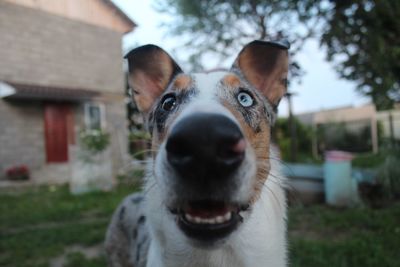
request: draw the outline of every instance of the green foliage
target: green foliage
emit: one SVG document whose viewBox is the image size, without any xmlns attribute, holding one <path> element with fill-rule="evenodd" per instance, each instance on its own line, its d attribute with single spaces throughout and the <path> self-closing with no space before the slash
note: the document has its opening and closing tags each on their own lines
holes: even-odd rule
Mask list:
<svg viewBox="0 0 400 267">
<path fill-rule="evenodd" d="M 134 186 L 139 188 L 141 186 L 144 179 L 142 178 L 145 176 L 145 172 L 143 169 L 135 168 L 134 169 L 130 169 L 125 171 L 124 173 L 117 176 L 118 182 L 121 185 Z"/>
<path fill-rule="evenodd" d="M 303 124 L 299 120 L 295 119 L 294 120 L 296 127 L 297 147 L 298 161 L 305 162 L 313 162 L 315 161 L 312 156 L 312 142 L 313 132 L 311 127 Z M 273 133 L 275 141 L 278 145 L 281 152 L 281 156 L 284 161 L 290 161 L 290 151 L 291 139 L 289 119 L 285 118 L 278 118 L 275 125 L 273 129 Z"/>
<path fill-rule="evenodd" d="M 369 152 L 371 153 L 365 153 L 357 155 L 352 161 L 352 165 L 353 167 L 364 168 L 376 168 L 383 164 L 388 154 L 386 151 L 380 151 L 379 153 L 375 153 Z"/>
<path fill-rule="evenodd" d="M 400 2 L 391 0 L 357 0 L 355 1 L 330 1 L 331 5 L 325 10 L 325 29 L 322 36 L 321 43 L 327 46 L 328 50 L 328 59 L 333 60 L 337 54 L 342 58 L 337 65 L 336 69 L 341 76 L 347 79 L 356 81 L 358 84 L 358 90 L 365 95 L 370 96 L 379 109 L 387 109 L 392 107 L 394 101 L 400 101 L 400 23 L 399 19 L 400 13 Z"/>
<path fill-rule="evenodd" d="M 67 255 L 67 264 L 63 266 L 66 267 L 102 267 L 107 266 L 106 260 L 104 257 L 100 258 L 88 259 L 81 253 L 77 252 L 74 253 L 71 253 Z"/>
<path fill-rule="evenodd" d="M 41 267 L 49 266 L 48 261 L 52 258 L 57 257 L 63 253 L 66 247 L 79 244 L 83 246 L 92 246 L 103 242 L 106 228 L 115 208 L 126 195 L 138 190 L 138 187 L 123 185 L 110 192 L 95 192 L 77 196 L 69 194 L 68 186 L 31 188 L 27 191 L 12 193 L 1 192 L 0 197 L 0 242 L 0 266 L 27 267 Z M 79 259 L 74 256 L 69 262 L 82 264 L 73 266 L 105 266 L 103 259 L 95 259 L 91 260 Z"/>
<path fill-rule="evenodd" d="M 111 213 L 122 197 L 134 191 L 138 190 L 138 186 L 130 186 L 124 185 L 111 192 L 92 192 L 79 196 L 71 195 L 67 186 L 55 186 L 35 188 L 25 193 L 9 194 L 0 193 L 0 213 L 8 216 L 0 216 L 0 228 L 7 228 L 31 226 L 44 221 L 57 223 L 84 219 L 92 216 L 99 217 L 104 217 Z"/>
<path fill-rule="evenodd" d="M 305 39 L 311 36 L 314 28 L 312 23 L 299 24 L 299 19 L 294 12 L 295 8 L 294 1 L 264 0 L 247 1 L 239 0 L 232 1 L 216 0 L 200 0 L 196 1 L 176 0 L 158 0 L 157 11 L 169 14 L 175 19 L 166 25 L 172 34 L 180 36 L 190 55 L 191 65 L 200 68 L 205 62 L 203 56 L 210 55 L 221 60 L 221 64 L 227 59 L 231 62 L 231 57 L 239 52 L 243 45 L 255 39 L 268 40 L 277 40 L 286 39 L 290 41 L 293 53 L 301 48 Z M 292 61 L 291 68 L 291 77 L 302 75 L 298 63 Z"/>
<path fill-rule="evenodd" d="M 82 131 L 79 136 L 80 138 L 80 142 L 85 150 L 95 154 L 103 151 L 106 149 L 110 142 L 110 134 L 106 133 L 101 130 L 85 130 L 87 131 Z"/>
<path fill-rule="evenodd" d="M 398 155 L 389 155 L 385 160 L 378 170 L 378 181 L 383 187 L 384 192 L 386 197 L 393 198 L 400 198 L 400 154 Z"/>
<path fill-rule="evenodd" d="M 180 36 L 184 45 L 189 52 L 191 63 L 198 67 L 204 64 L 203 55 L 216 55 L 226 58 L 236 54 L 244 44 L 254 39 L 287 39 L 292 45 L 290 52 L 294 54 L 304 46 L 304 42 L 310 38 L 318 38 L 322 45 L 326 46 L 328 59 L 336 64 L 336 71 L 344 78 L 355 81 L 358 85 L 358 90 L 363 94 L 370 97 L 380 110 L 392 107 L 394 101 L 400 101 L 400 19 L 400 1 L 390 0 L 321 1 L 307 0 L 237 0 L 233 1 L 219 0 L 200 0 L 196 1 L 178 0 L 158 0 L 157 7 L 159 11 L 170 14 L 174 19 L 167 25 L 171 33 Z M 293 62 L 291 66 L 291 78 L 302 75 L 299 63 Z"/>
<path fill-rule="evenodd" d="M 131 132 L 130 132 L 129 136 L 129 140 L 132 141 L 136 141 L 140 140 L 149 141 L 151 138 L 150 134 L 146 131 L 140 130 L 135 130 Z"/>
<path fill-rule="evenodd" d="M 137 190 L 123 185 L 108 193 L 100 192 L 77 196 L 69 195 L 67 186 L 31 188 L 24 192 L 8 193 L 3 190 L 0 196 L 0 262 L 0 266 L 27 267 L 49 267 L 49 260 L 62 255 L 67 247 L 80 244 L 85 247 L 97 245 L 103 241 L 107 225 L 115 208 L 126 195 Z M 327 267 L 335 266 L 340 267 L 358 266 L 369 267 L 382 266 L 393 267 L 398 266 L 398 241 L 400 237 L 400 228 L 398 222 L 400 215 L 400 203 L 395 203 L 380 209 L 359 208 L 345 209 L 335 209 L 324 206 L 294 207 L 289 208 L 289 232 L 290 266 Z M 68 253 L 66 267 L 94 267 L 107 266 L 103 257 L 88 259 L 81 253 Z"/>
<path fill-rule="evenodd" d="M 146 131 L 142 130 L 138 130 L 136 129 L 131 132 L 129 136 L 129 146 L 130 144 L 129 150 L 131 155 L 136 159 L 140 160 L 144 160 L 148 154 L 149 151 L 148 148 L 151 143 L 151 138 L 150 134 Z"/>
<path fill-rule="evenodd" d="M 348 125 L 344 123 L 329 123 L 325 124 L 318 125 L 317 130 L 317 136 L 318 140 L 319 152 L 322 153 L 327 150 L 340 150 L 352 152 L 367 152 L 372 150 L 372 144 L 370 126 L 368 125 L 362 126 L 357 129 L 350 130 Z"/>
<path fill-rule="evenodd" d="M 324 206 L 300 207 L 291 207 L 289 215 L 289 232 L 290 266 L 295 267 L 305 266 L 312 267 L 341 267 L 360 266 L 369 267 L 382 266 L 393 267 L 398 266 L 398 260 L 396 255 L 398 254 L 397 243 L 400 237 L 400 228 L 398 224 L 398 218 L 400 218 L 400 203 L 395 203 L 381 209 L 360 208 L 337 209 Z"/>
</svg>

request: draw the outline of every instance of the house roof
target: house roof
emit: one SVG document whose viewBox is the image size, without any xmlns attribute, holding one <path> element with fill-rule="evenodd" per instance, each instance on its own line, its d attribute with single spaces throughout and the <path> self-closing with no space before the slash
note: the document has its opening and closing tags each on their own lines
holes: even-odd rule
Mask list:
<svg viewBox="0 0 400 267">
<path fill-rule="evenodd" d="M 75 20 L 115 30 L 122 33 L 126 33 L 131 31 L 138 25 L 125 13 L 111 0 L 72 1 L 68 0 L 60 0 L 56 1 L 52 0 L 42 0 L 38 1 L 28 0 L 6 0 L 6 2 L 13 4 L 30 8 Z"/>
<path fill-rule="evenodd" d="M 5 83 L 9 85 L 16 91 L 5 98 L 10 99 L 29 99 L 46 100 L 69 101 L 82 101 L 90 99 L 96 96 L 100 95 L 100 92 L 92 90 L 75 88 L 75 89 L 63 87 L 53 86 L 47 86 L 37 85 L 25 84 L 10 82 Z"/>
<path fill-rule="evenodd" d="M 119 7 L 110 0 L 102 0 L 104 3 L 113 9 L 114 9 L 117 14 L 132 28 L 136 27 L 137 25 L 130 17 L 126 15 L 126 13 L 122 11 Z"/>
</svg>

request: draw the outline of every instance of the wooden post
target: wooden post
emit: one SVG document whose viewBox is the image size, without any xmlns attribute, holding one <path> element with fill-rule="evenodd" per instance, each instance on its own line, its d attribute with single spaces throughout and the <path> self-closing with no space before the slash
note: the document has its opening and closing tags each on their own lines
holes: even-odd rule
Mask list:
<svg viewBox="0 0 400 267">
<path fill-rule="evenodd" d="M 395 143 L 394 131 L 393 116 L 391 112 L 389 112 L 389 119 L 390 135 L 391 145 L 393 146 Z"/>
<path fill-rule="evenodd" d="M 296 124 L 294 120 L 292 105 L 292 96 L 295 94 L 293 93 L 287 92 L 286 95 L 285 95 L 288 101 L 289 115 L 289 123 L 291 139 L 290 144 L 291 152 L 290 156 L 291 162 L 296 162 L 297 158 L 297 141 L 296 128 Z"/>
<path fill-rule="evenodd" d="M 378 151 L 378 138 L 377 123 L 376 116 L 373 116 L 371 119 L 371 135 L 372 147 L 373 153 L 377 153 Z"/>
</svg>

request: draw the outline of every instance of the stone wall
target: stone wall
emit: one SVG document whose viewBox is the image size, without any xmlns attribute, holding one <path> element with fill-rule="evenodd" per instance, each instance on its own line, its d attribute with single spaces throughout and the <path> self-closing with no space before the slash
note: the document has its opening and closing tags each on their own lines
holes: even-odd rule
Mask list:
<svg viewBox="0 0 400 267">
<path fill-rule="evenodd" d="M 44 124 L 44 112 L 42 102 L 14 101 L 0 99 L 0 180 L 5 178 L 5 171 L 7 168 L 19 165 L 27 165 L 31 172 L 32 181 L 39 183 L 61 183 L 69 181 L 72 172 L 71 167 L 71 161 L 78 159 L 77 155 L 72 154 L 78 150 L 79 142 L 79 132 L 85 128 L 84 119 L 84 103 L 70 104 L 74 115 L 74 128 L 76 144 L 69 144 L 69 156 L 70 162 L 46 164 Z M 128 153 L 126 120 L 125 117 L 125 108 L 122 101 L 117 101 L 114 99 L 103 99 L 102 102 L 105 106 L 106 130 L 111 136 L 109 151 L 110 156 L 109 160 L 112 164 L 113 177 L 115 177 L 121 169 L 129 163 L 130 159 Z"/>
<path fill-rule="evenodd" d="M 31 169 L 36 169 L 41 167 L 45 162 L 45 146 L 43 116 L 43 107 L 39 102 L 33 103 L 27 102 L 4 101 L 0 99 L 0 179 L 5 177 L 4 169 L 18 165 L 26 165 Z"/>
<path fill-rule="evenodd" d="M 121 48 L 121 42 L 122 34 L 108 29 L 69 19 L 42 11 L 0 1 L 0 80 L 42 85 L 61 86 L 69 88 L 82 88 L 122 94 L 124 89 L 123 64 Z"/>
<path fill-rule="evenodd" d="M 121 42 L 122 34 L 118 32 L 33 9 L 8 3 L 0 0 L 0 80 L 28 84 L 90 89 L 102 92 L 102 96 L 92 101 L 98 101 L 104 104 L 106 115 L 106 130 L 111 133 L 110 160 L 113 164 L 113 174 L 116 175 L 129 159 L 127 152 L 127 143 L 126 114 L 124 98 L 124 74 L 122 61 Z M 32 171 L 33 177 L 37 182 L 61 183 L 67 181 L 71 171 L 70 163 L 60 164 L 46 164 L 43 105 L 40 101 L 5 100 L 0 98 L 0 179 L 4 178 L 4 169 L 19 164 L 26 164 Z M 76 141 L 78 142 L 78 132 L 84 128 L 84 103 L 74 103 Z"/>
</svg>

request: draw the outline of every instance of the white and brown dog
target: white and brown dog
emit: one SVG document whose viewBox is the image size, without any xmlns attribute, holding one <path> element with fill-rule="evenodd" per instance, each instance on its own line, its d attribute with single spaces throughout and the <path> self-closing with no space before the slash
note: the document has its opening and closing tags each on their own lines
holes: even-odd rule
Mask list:
<svg viewBox="0 0 400 267">
<path fill-rule="evenodd" d="M 128 196 L 115 212 L 106 237 L 106 248 L 111 266 L 160 267 L 204 267 L 209 266 L 284 267 L 287 261 L 286 236 L 286 200 L 281 178 L 270 144 L 270 132 L 276 116 L 276 107 L 286 90 L 288 67 L 288 47 L 282 43 L 253 41 L 242 49 L 230 70 L 205 73 L 185 74 L 165 51 L 155 45 L 146 45 L 133 50 L 126 56 L 129 64 L 130 84 L 138 107 L 147 116 L 149 129 L 152 136 L 152 159 L 148 169 L 144 193 Z"/>
</svg>

